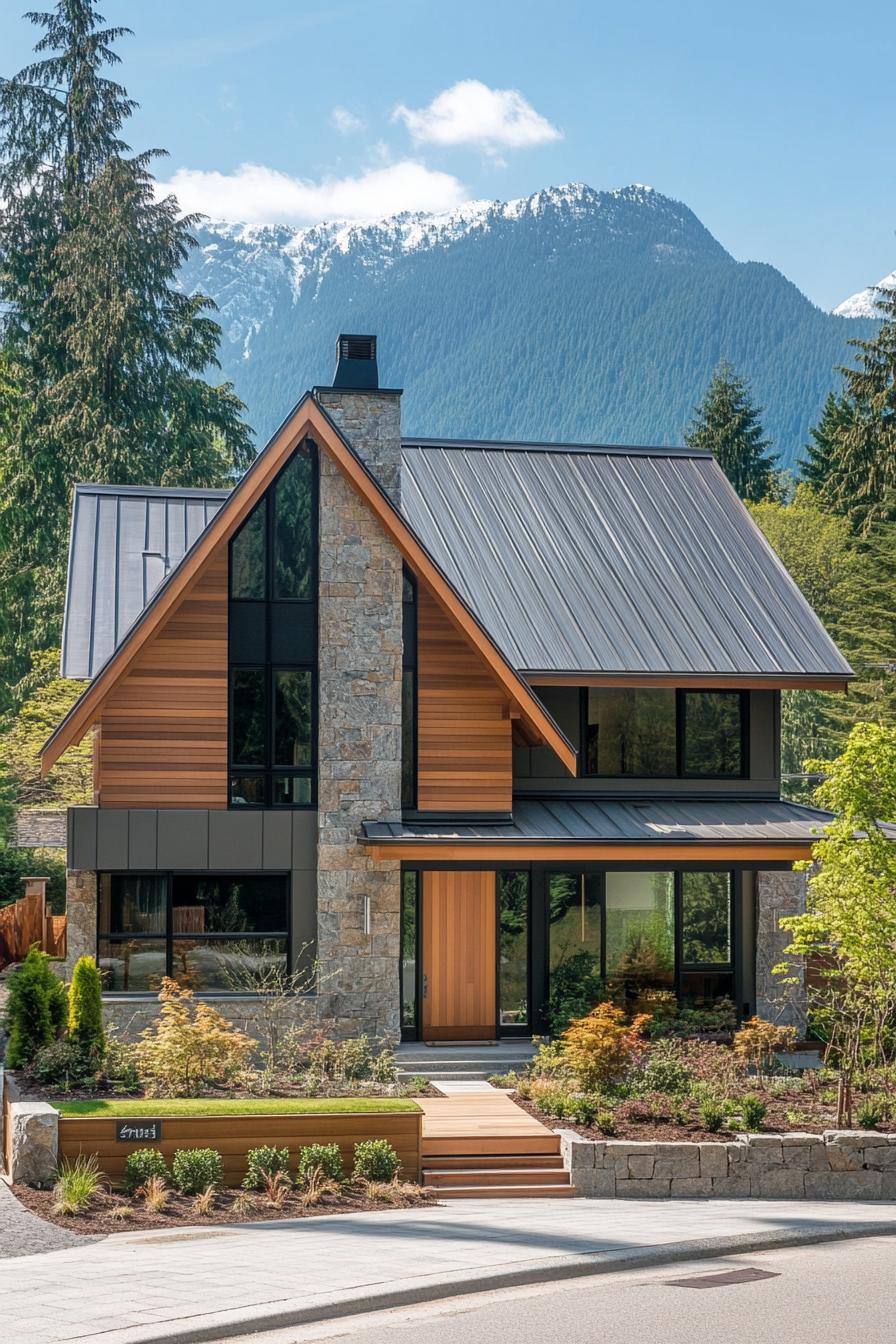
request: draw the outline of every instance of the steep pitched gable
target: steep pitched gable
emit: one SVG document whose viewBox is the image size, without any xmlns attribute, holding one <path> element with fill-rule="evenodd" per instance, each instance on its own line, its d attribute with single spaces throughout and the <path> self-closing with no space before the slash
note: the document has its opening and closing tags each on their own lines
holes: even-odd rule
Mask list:
<svg viewBox="0 0 896 1344">
<path fill-rule="evenodd" d="M 414 572 L 425 584 L 447 617 L 470 643 L 508 697 L 511 709 L 534 739 L 551 747 L 571 774 L 576 770 L 576 752 L 526 683 L 509 664 L 333 422 L 311 393 L 307 393 L 293 410 L 203 532 L 159 589 L 124 639 L 42 749 L 42 770 L 48 771 L 66 748 L 81 739 L 85 731 L 100 718 L 106 700 L 165 621 L 172 617 L 200 579 L 206 567 L 237 530 L 300 442 L 309 437 L 331 456 L 350 483 L 365 500 Z"/>
</svg>

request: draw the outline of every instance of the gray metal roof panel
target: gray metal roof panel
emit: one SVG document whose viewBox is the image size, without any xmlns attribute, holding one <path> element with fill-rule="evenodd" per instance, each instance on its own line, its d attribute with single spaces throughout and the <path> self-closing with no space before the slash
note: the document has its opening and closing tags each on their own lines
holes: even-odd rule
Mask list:
<svg viewBox="0 0 896 1344">
<path fill-rule="evenodd" d="M 629 449 L 407 441 L 403 450 L 402 508 L 422 540 L 513 666 L 529 675 L 590 673 L 849 677 L 852 672 L 710 455 L 683 450 Z"/>
<path fill-rule="evenodd" d="M 230 493 L 226 490 L 209 490 L 99 486 L 78 484 L 74 494 L 61 666 L 64 677 L 92 678 L 107 661 L 163 582 L 198 538 Z"/>
<path fill-rule="evenodd" d="M 654 798 L 643 800 L 618 800 L 578 798 L 519 798 L 514 799 L 512 822 L 429 822 L 422 820 L 403 822 L 367 822 L 363 829 L 367 840 L 396 844 L 426 841 L 452 843 L 467 841 L 473 844 L 501 841 L 566 845 L 575 843 L 626 844 L 779 843 L 808 842 L 818 838 L 833 814 L 812 807 L 771 799 L 705 799 Z M 884 830 L 896 840 L 896 826 L 885 826 Z"/>
</svg>

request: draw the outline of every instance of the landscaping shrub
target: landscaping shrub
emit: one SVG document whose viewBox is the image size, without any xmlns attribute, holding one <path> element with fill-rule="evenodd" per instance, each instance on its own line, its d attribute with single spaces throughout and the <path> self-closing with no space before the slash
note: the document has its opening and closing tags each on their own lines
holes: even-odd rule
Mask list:
<svg viewBox="0 0 896 1344">
<path fill-rule="evenodd" d="M 726 1117 L 726 1110 L 720 1099 L 712 1096 L 706 1096 L 699 1104 L 699 1115 L 702 1126 L 707 1132 L 714 1133 L 721 1131 L 724 1125 Z"/>
<path fill-rule="evenodd" d="M 362 1179 L 375 1182 L 389 1182 L 397 1176 L 401 1163 L 398 1155 L 393 1146 L 385 1138 L 359 1142 L 355 1145 L 353 1175 L 354 1179 Z"/>
<path fill-rule="evenodd" d="M 206 1003 L 194 1001 L 192 990 L 180 988 L 177 982 L 165 977 L 159 997 L 162 1006 L 159 1018 L 142 1032 L 133 1052 L 136 1065 L 151 1090 L 157 1094 L 181 1097 L 196 1096 L 206 1086 L 227 1084 L 245 1067 L 256 1043 Z"/>
<path fill-rule="evenodd" d="M 623 1081 L 632 1069 L 642 1047 L 641 1029 L 649 1019 L 646 1015 L 638 1014 L 627 1024 L 623 1011 L 607 1001 L 600 1004 L 585 1016 L 574 1021 L 562 1035 L 563 1056 L 584 1091 L 593 1091 Z"/>
<path fill-rule="evenodd" d="M 57 1214 L 72 1215 L 86 1211 L 104 1179 L 94 1155 L 87 1157 L 80 1153 L 74 1161 L 66 1160 L 59 1166 L 54 1190 L 55 1199 L 54 1210 Z"/>
<path fill-rule="evenodd" d="M 591 952 L 583 951 L 574 954 L 552 970 L 550 991 L 546 1007 L 547 1025 L 552 1036 L 559 1036 L 565 1031 L 573 1020 L 586 1014 L 605 997 L 606 991 L 604 983 L 595 969 L 595 958 Z"/>
<path fill-rule="evenodd" d="M 28 1068 L 29 1074 L 40 1083 L 67 1091 L 96 1083 L 98 1076 L 97 1064 L 86 1056 L 82 1049 L 70 1039 L 64 1038 L 42 1047 L 37 1053 Z"/>
<path fill-rule="evenodd" d="M 865 1130 L 875 1130 L 883 1118 L 882 1108 L 877 1098 L 870 1097 L 862 1100 L 858 1104 L 856 1114 L 859 1128 Z"/>
<path fill-rule="evenodd" d="M 613 1137 L 617 1132 L 618 1128 L 615 1113 L 611 1110 L 602 1110 L 597 1112 L 595 1119 L 596 1127 L 603 1133 L 609 1137 Z"/>
<path fill-rule="evenodd" d="M 68 1024 L 69 1038 L 83 1053 L 85 1057 L 99 1064 L 105 1053 L 105 1036 L 102 1013 L 102 993 L 101 978 L 93 956 L 81 956 L 75 965 L 68 997 Z"/>
<path fill-rule="evenodd" d="M 691 1086 L 692 1078 L 683 1058 L 678 1042 L 673 1040 L 661 1040 L 651 1046 L 638 1081 L 639 1090 L 647 1092 L 658 1092 L 681 1096 L 687 1094 Z"/>
<path fill-rule="evenodd" d="M 20 966 L 9 976 L 6 1021 L 9 1038 L 7 1045 L 5 1062 L 9 1069 L 23 1068 L 32 1063 L 39 1050 L 50 1044 L 60 1036 L 65 1026 L 67 1013 L 66 988 L 50 967 L 50 957 L 33 946 Z"/>
<path fill-rule="evenodd" d="M 338 1143 L 306 1145 L 299 1150 L 298 1169 L 300 1178 L 307 1184 L 316 1171 L 325 1180 L 343 1183 L 345 1178 L 341 1154 Z"/>
<path fill-rule="evenodd" d="M 390 1084 L 395 1081 L 396 1069 L 394 1053 L 389 1049 L 378 1049 L 366 1034 L 341 1041 L 323 1039 L 316 1045 L 309 1047 L 307 1054 L 307 1072 L 313 1085 L 324 1083 L 348 1083 L 371 1082 Z"/>
<path fill-rule="evenodd" d="M 157 1177 L 165 1181 L 169 1180 L 169 1171 L 163 1154 L 157 1149 L 139 1149 L 128 1154 L 125 1161 L 125 1188 L 128 1194 L 132 1195 L 147 1183 L 151 1177 Z"/>
<path fill-rule="evenodd" d="M 749 1094 L 741 1099 L 741 1109 L 742 1121 L 746 1131 L 755 1132 L 761 1130 L 767 1113 L 767 1107 L 760 1097 L 753 1094 Z"/>
<path fill-rule="evenodd" d="M 585 1126 L 590 1126 L 594 1124 L 598 1111 L 598 1101 L 593 1097 L 582 1095 L 574 1095 L 567 1098 L 565 1103 L 564 1116 L 575 1123 Z"/>
<path fill-rule="evenodd" d="M 200 1149 L 182 1149 L 175 1152 L 172 1164 L 172 1176 L 174 1184 L 181 1193 L 195 1195 L 205 1191 L 210 1186 L 221 1186 L 224 1180 L 223 1163 L 220 1153 L 210 1148 Z"/>
<path fill-rule="evenodd" d="M 754 1068 L 760 1079 L 772 1067 L 778 1052 L 793 1048 L 796 1041 L 796 1029 L 791 1026 L 778 1026 L 755 1016 L 743 1024 L 733 1037 L 733 1048 L 736 1059 L 744 1066 Z"/>
<path fill-rule="evenodd" d="M 272 1177 L 289 1178 L 289 1147 L 278 1148 L 274 1146 L 265 1145 L 249 1150 L 247 1157 L 247 1171 L 242 1184 L 246 1190 L 265 1190 L 268 1179 Z"/>
</svg>

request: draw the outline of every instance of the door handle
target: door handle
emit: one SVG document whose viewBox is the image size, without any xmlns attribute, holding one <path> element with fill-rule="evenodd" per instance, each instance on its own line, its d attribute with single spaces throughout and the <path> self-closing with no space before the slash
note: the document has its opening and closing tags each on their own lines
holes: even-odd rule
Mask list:
<svg viewBox="0 0 896 1344">
<path fill-rule="evenodd" d="M 422 993 L 425 1000 L 428 996 L 428 977 L 424 972 L 423 978 Z"/>
</svg>

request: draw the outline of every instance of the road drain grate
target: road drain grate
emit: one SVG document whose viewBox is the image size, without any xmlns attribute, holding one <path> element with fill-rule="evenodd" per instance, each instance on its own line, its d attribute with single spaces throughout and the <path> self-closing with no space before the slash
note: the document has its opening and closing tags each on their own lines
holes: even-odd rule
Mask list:
<svg viewBox="0 0 896 1344">
<path fill-rule="evenodd" d="M 681 1279 L 666 1281 L 666 1286 L 675 1286 L 700 1289 L 704 1289 L 756 1281 L 780 1276 L 779 1274 L 754 1268 L 745 1268 L 741 1269 L 724 1271 Z"/>
</svg>

